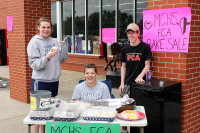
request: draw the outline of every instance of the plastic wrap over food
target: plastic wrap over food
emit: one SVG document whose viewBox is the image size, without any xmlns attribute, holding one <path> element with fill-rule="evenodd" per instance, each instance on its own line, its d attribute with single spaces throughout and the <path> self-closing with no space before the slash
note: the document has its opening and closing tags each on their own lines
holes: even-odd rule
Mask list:
<svg viewBox="0 0 200 133">
<path fill-rule="evenodd" d="M 81 112 L 90 106 L 90 104 L 89 103 L 77 102 L 68 102 L 62 101 L 59 107 L 55 109 L 55 111 L 53 117 L 60 118 L 76 118 L 80 115 L 80 111 Z"/>
<path fill-rule="evenodd" d="M 107 107 L 104 107 L 100 108 L 90 108 L 84 111 L 81 116 L 82 116 L 84 120 L 91 121 L 107 121 L 112 122 L 115 118 L 117 114 L 116 110 L 112 108 Z"/>
<path fill-rule="evenodd" d="M 92 106 L 109 106 L 107 107 L 111 106 L 109 107 L 117 106 L 121 106 L 122 105 L 121 98 L 117 99 L 106 99 L 94 101 L 92 104 L 94 105 Z"/>
<path fill-rule="evenodd" d="M 60 99 L 52 98 L 50 100 L 50 107 L 59 107 L 61 103 L 61 100 Z"/>
<path fill-rule="evenodd" d="M 56 109 L 54 114 L 53 117 L 58 118 L 77 118 L 79 116 L 80 112 L 80 111 L 74 108 L 72 109 L 68 109 L 64 110 Z"/>
<path fill-rule="evenodd" d="M 135 100 L 131 98 L 129 98 L 129 96 L 127 94 L 125 95 L 124 96 L 121 100 L 123 106 L 124 105 L 135 104 Z"/>
<path fill-rule="evenodd" d="M 105 106 L 116 107 L 120 107 L 120 106 L 134 103 L 135 100 L 131 98 L 128 97 L 128 95 L 125 95 L 123 98 L 109 99 L 98 100 L 93 102 L 93 104 L 92 102 L 93 106 Z"/>
<path fill-rule="evenodd" d="M 123 102 L 122 106 L 119 107 L 115 110 L 119 113 L 120 113 L 125 110 L 133 110 L 134 107 L 136 102 L 135 101 L 134 99 L 128 97 L 128 95 L 125 95 L 122 99 L 122 104 Z"/>
<path fill-rule="evenodd" d="M 102 107 L 104 108 L 91 108 L 87 109 L 82 113 L 82 117 L 115 117 L 117 113 L 115 109 L 107 107 Z"/>
</svg>

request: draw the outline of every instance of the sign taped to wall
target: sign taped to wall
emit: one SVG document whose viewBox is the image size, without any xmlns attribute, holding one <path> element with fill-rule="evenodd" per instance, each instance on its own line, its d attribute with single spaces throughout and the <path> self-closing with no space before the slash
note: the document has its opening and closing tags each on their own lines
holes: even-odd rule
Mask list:
<svg viewBox="0 0 200 133">
<path fill-rule="evenodd" d="M 7 31 L 13 31 L 13 16 L 7 16 Z"/>
<path fill-rule="evenodd" d="M 191 21 L 191 11 L 190 7 L 185 7 L 183 8 L 162 9 L 156 10 L 147 10 L 143 11 L 143 41 L 149 44 L 150 44 L 151 48 L 152 51 L 173 52 L 177 52 L 188 53 L 189 38 Z"/>
<path fill-rule="evenodd" d="M 115 43 L 116 41 L 116 28 L 102 28 L 102 41 L 106 43 Z"/>
</svg>

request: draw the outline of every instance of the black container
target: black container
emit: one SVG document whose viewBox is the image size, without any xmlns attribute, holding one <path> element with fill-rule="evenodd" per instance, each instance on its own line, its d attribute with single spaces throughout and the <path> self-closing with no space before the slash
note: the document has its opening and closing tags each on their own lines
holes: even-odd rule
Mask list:
<svg viewBox="0 0 200 133">
<path fill-rule="evenodd" d="M 141 105 L 145 107 L 145 110 L 147 118 L 148 123 L 147 127 L 144 128 L 144 132 L 147 133 L 180 133 L 181 131 L 181 93 L 182 83 L 180 82 L 164 80 L 163 81 L 159 80 L 152 79 L 152 80 L 145 82 L 147 83 L 141 84 L 135 83 L 131 83 L 130 96 L 131 98 L 135 99 L 136 103 L 136 105 Z M 137 133 L 138 128 L 131 128 L 131 132 Z"/>
<path fill-rule="evenodd" d="M 110 79 L 112 83 L 112 87 L 115 88 L 119 88 L 119 87 L 121 83 L 121 72 L 119 71 L 108 71 L 106 75 L 106 79 Z"/>
</svg>

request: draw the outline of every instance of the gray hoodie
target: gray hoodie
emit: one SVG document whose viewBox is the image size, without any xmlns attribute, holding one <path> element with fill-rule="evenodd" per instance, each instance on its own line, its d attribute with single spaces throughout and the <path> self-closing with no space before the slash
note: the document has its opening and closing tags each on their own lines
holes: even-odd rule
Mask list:
<svg viewBox="0 0 200 133">
<path fill-rule="evenodd" d="M 61 73 L 61 68 L 60 63 L 64 62 L 67 59 L 68 55 L 68 47 L 66 42 L 60 45 L 59 45 L 58 41 L 54 38 L 49 37 L 46 39 L 45 39 L 39 35 L 35 35 L 30 41 L 27 47 L 28 58 L 30 67 L 33 69 L 32 75 L 32 79 L 34 79 L 37 81 L 50 82 L 54 82 L 59 80 Z M 47 53 L 55 46 L 59 48 L 59 52 L 52 58 L 49 60 L 47 60 L 45 56 L 47 55 Z"/>
</svg>

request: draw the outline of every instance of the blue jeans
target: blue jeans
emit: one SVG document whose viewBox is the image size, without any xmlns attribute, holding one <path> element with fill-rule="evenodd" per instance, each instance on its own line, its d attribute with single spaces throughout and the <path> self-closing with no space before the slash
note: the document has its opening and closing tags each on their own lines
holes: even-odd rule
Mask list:
<svg viewBox="0 0 200 133">
<path fill-rule="evenodd" d="M 54 97 L 58 95 L 58 91 L 59 81 L 53 82 L 44 82 L 40 81 L 36 82 L 33 78 L 32 80 L 31 87 L 31 91 L 42 90 L 46 90 L 51 91 L 51 96 Z"/>
</svg>

